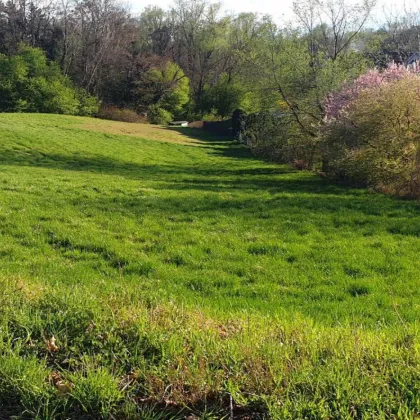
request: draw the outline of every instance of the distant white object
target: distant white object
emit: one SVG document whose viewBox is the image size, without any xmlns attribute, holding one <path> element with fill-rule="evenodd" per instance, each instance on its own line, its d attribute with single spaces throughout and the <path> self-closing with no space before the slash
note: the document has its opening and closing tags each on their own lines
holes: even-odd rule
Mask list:
<svg viewBox="0 0 420 420">
<path fill-rule="evenodd" d="M 407 61 L 407 65 L 411 65 L 416 64 L 420 62 L 420 53 L 417 52 L 412 54 Z"/>
<path fill-rule="evenodd" d="M 188 127 L 188 121 L 174 121 L 170 122 L 170 124 L 171 126 L 175 126 Z"/>
</svg>

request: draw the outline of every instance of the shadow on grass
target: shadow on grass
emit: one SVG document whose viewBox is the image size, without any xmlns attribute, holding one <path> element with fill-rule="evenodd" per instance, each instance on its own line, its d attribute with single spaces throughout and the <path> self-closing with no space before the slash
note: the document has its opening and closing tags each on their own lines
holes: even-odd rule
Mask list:
<svg viewBox="0 0 420 420">
<path fill-rule="evenodd" d="M 224 157 L 243 159 L 255 159 L 246 147 L 238 143 L 233 141 L 230 137 L 217 135 L 201 129 L 181 127 L 170 127 L 168 128 L 162 128 L 162 130 L 166 130 L 175 131 L 190 139 L 198 140 L 204 143 L 198 147 L 211 150 L 211 154 Z"/>
<path fill-rule="evenodd" d="M 123 208 L 138 216 L 151 212 L 167 213 L 168 217 L 172 215 L 184 216 L 188 214 L 199 218 L 216 216 L 221 213 L 250 220 L 254 218 L 268 219 L 280 217 L 279 222 L 285 222 L 294 225 L 294 229 L 299 228 L 301 224 L 306 222 L 315 223 L 319 219 L 323 219 L 336 227 L 345 226 L 352 226 L 356 229 L 360 228 L 371 231 L 376 225 L 389 229 L 389 233 L 398 233 L 416 236 L 420 236 L 420 221 L 416 216 L 419 209 L 418 204 L 411 202 L 406 202 L 390 199 L 385 200 L 380 196 L 370 198 L 365 196 L 358 197 L 350 196 L 322 196 L 295 192 L 293 196 L 285 197 L 281 195 L 263 198 L 249 194 L 231 198 L 216 195 L 192 196 L 183 194 L 178 196 L 162 196 L 149 201 L 142 196 L 136 197 L 119 197 L 117 201 L 105 198 L 89 199 L 91 205 L 104 210 L 114 207 L 116 211 Z"/>
<path fill-rule="evenodd" d="M 151 164 L 147 165 L 134 162 L 122 161 L 99 155 L 83 156 L 75 155 L 47 154 L 32 150 L 25 149 L 24 151 L 7 150 L 2 152 L 0 156 L 0 165 L 23 166 L 97 173 L 122 176 L 129 179 L 149 181 L 159 181 L 167 183 L 163 188 L 167 189 L 221 191 L 236 190 L 269 190 L 273 192 L 303 192 L 324 194 L 346 194 L 345 189 L 333 185 L 322 179 L 315 176 L 308 179 L 293 178 L 294 170 L 285 166 L 258 168 L 240 168 L 234 167 L 230 169 L 227 165 L 183 165 L 165 165 Z M 289 179 L 287 175 L 293 175 Z"/>
<path fill-rule="evenodd" d="M 188 206 L 208 212 L 219 209 L 244 210 L 248 215 L 280 207 L 287 212 L 287 208 L 291 209 L 290 216 L 297 209 L 308 212 L 308 217 L 313 213 L 338 213 L 344 209 L 351 209 L 363 215 L 382 215 L 388 212 L 403 213 L 402 217 L 417 214 L 419 209 L 418 203 L 395 199 L 377 194 L 370 194 L 364 190 L 357 190 L 335 185 L 315 175 L 301 174 L 288 167 L 271 165 L 241 168 L 222 161 L 218 164 L 206 164 L 205 159 L 197 164 L 180 165 L 164 164 L 146 164 L 119 160 L 97 154 L 87 156 L 46 153 L 27 148 L 19 150 L 3 150 L 0 154 L 0 165 L 22 166 L 97 173 L 120 176 L 134 180 L 158 183 L 152 188 L 165 190 L 211 192 L 240 192 L 245 194 L 243 201 L 217 198 L 210 203 L 200 203 L 195 199 L 184 206 L 185 198 L 173 199 L 171 204 L 162 197 L 162 209 L 170 208 L 174 212 L 179 207 L 184 212 L 188 210 Z M 231 142 L 226 142 L 226 147 L 213 147 L 211 138 L 208 143 L 209 152 L 228 156 L 233 155 L 240 159 L 242 154 L 249 158 L 253 158 L 247 149 Z M 262 191 L 268 192 L 271 196 L 291 194 L 290 197 L 280 197 L 281 203 L 274 200 L 256 201 L 255 194 Z M 185 131 L 191 137 L 190 131 L 200 130 L 176 128 L 175 131 Z M 127 207 L 132 208 L 135 204 L 128 202 Z"/>
<path fill-rule="evenodd" d="M 214 145 L 225 145 L 228 143 L 232 143 L 232 139 L 227 136 L 223 136 L 212 133 L 205 130 L 196 128 L 180 127 L 169 127 L 160 129 L 164 130 L 168 130 L 177 132 L 188 138 L 210 143 Z"/>
</svg>

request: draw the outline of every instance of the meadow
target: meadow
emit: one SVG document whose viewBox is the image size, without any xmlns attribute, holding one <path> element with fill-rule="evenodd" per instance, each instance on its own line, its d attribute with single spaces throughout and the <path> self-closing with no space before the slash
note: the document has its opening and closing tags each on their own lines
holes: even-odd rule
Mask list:
<svg viewBox="0 0 420 420">
<path fill-rule="evenodd" d="M 156 126 L 111 122 L 80 117 L 0 113 L 0 418 L 213 419 L 409 419 L 420 416 L 420 341 L 418 336 L 420 313 L 420 204 L 416 201 L 396 199 L 366 190 L 337 185 L 314 174 L 254 159 L 247 149 L 229 140 L 206 135 L 196 129 L 166 129 Z"/>
</svg>

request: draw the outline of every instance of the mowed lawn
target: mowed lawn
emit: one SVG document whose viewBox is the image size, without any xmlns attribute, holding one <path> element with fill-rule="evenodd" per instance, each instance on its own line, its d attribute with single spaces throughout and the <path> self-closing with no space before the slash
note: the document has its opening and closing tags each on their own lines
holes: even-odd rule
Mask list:
<svg viewBox="0 0 420 420">
<path fill-rule="evenodd" d="M 76 117 L 0 113 L 0 417 L 47 418 L 219 419 L 224 418 L 333 419 L 410 419 L 420 414 L 420 351 L 418 333 L 420 310 L 420 204 L 336 185 L 314 174 L 256 160 L 243 146 L 190 129 L 170 130 L 154 126 L 118 123 Z"/>
</svg>

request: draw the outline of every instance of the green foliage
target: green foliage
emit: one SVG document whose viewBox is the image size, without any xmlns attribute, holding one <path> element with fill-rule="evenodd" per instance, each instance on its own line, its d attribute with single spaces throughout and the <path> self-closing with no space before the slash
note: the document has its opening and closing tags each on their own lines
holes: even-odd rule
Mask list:
<svg viewBox="0 0 420 420">
<path fill-rule="evenodd" d="M 167 125 L 173 118 L 173 116 L 170 112 L 165 109 L 161 108 L 158 104 L 154 105 L 153 105 L 148 108 L 147 117 L 149 122 L 153 124 L 163 125 Z"/>
<path fill-rule="evenodd" d="M 260 43 L 255 48 L 253 60 L 255 75 L 253 90 L 258 108 L 265 112 L 258 112 L 253 116 L 248 118 L 248 143 L 256 154 L 275 161 L 293 163 L 303 170 L 320 167 L 319 129 L 325 116 L 324 99 L 328 93 L 339 88 L 347 80 L 352 80 L 366 69 L 367 63 L 361 54 L 346 50 L 333 59 L 320 49 L 319 51 L 308 49 L 308 39 L 298 31 L 290 30 L 279 31 L 273 24 L 267 26 L 267 32 Z M 281 118 L 274 117 L 282 114 Z M 259 91 L 259 96 L 254 93 Z M 318 36 L 315 32 L 314 37 Z"/>
<path fill-rule="evenodd" d="M 162 83 L 170 85 L 170 90 L 166 92 L 159 101 L 159 105 L 164 109 L 173 114 L 178 114 L 182 111 L 183 107 L 189 100 L 189 80 L 185 75 L 181 68 L 177 64 L 172 62 L 168 62 L 164 69 L 161 72 L 155 73 L 155 83 Z"/>
<path fill-rule="evenodd" d="M 26 100 L 27 104 L 25 111 L 30 112 L 57 113 L 73 115 L 77 114 L 79 103 L 72 88 L 63 85 L 62 80 L 54 80 L 50 74 L 45 77 L 41 76 L 35 76 L 31 77 L 24 89 L 24 94 L 28 99 Z"/>
<path fill-rule="evenodd" d="M 255 112 L 264 109 L 270 109 L 276 106 L 274 102 L 277 97 L 273 97 L 270 93 L 265 92 L 264 94 L 254 87 L 250 85 L 250 81 L 244 76 L 233 79 L 229 78 L 227 74 L 223 74 L 217 83 L 205 89 L 201 97 L 199 107 L 201 111 L 207 113 L 212 111 L 223 119 L 231 116 L 234 111 L 240 108 L 247 112 Z M 265 98 L 261 97 L 265 94 Z"/>
<path fill-rule="evenodd" d="M 98 114 L 100 106 L 100 102 L 95 96 L 89 95 L 84 89 L 79 89 L 76 91 L 76 95 L 79 101 L 79 105 L 77 115 L 84 116 L 94 116 Z"/>
<path fill-rule="evenodd" d="M 370 186 L 383 191 L 399 195 L 420 196 L 420 139 L 418 134 L 420 130 L 420 103 L 419 99 L 420 83 L 420 76 L 407 73 L 407 77 L 362 91 L 343 116 L 328 123 L 324 131 L 325 137 L 323 148 L 325 168 L 326 172 L 333 176 L 352 182 Z"/>
<path fill-rule="evenodd" d="M 353 79 L 366 70 L 366 62 L 361 54 L 351 52 L 341 55 L 334 60 L 322 55 L 316 57 L 316 62 L 308 50 L 305 40 L 293 33 L 288 36 L 280 36 L 265 47 L 261 49 L 261 54 L 266 55 L 266 61 L 273 55 L 273 64 L 268 67 L 267 80 L 274 90 L 281 88 L 282 94 L 278 99 L 278 105 L 282 109 L 290 111 L 290 105 L 293 105 L 294 110 L 301 119 L 306 130 L 316 132 L 316 127 L 324 117 L 323 101 L 328 93 L 339 88 L 344 81 Z M 285 104 L 286 99 L 289 105 Z"/>
<path fill-rule="evenodd" d="M 294 118 L 290 113 L 281 111 L 271 112 L 266 112 L 268 111 L 246 115 L 243 120 L 243 125 L 240 138 L 241 142 L 246 143 L 251 149 L 254 154 L 280 163 L 288 163 L 293 164 L 300 169 L 312 169 L 319 159 L 319 143 L 317 138 L 306 135 L 301 131 Z"/>
<path fill-rule="evenodd" d="M 164 130 L 146 124 L 129 125 L 95 119 L 48 115 L 4 114 L 0 116 L 0 195 L 2 207 L 0 253 L 0 403 L 2 415 L 46 419 L 78 418 L 183 419 L 190 417 L 222 419 L 230 417 L 230 396 L 235 417 L 291 419 L 412 419 L 419 413 L 420 364 L 418 324 L 420 223 L 417 217 L 419 203 L 332 184 L 310 172 L 301 172 L 253 158 L 245 147 L 192 129 Z M 47 346 L 53 336 L 57 347 Z"/>
<path fill-rule="evenodd" d="M 289 118 L 287 115 L 277 114 L 270 112 L 261 112 L 247 115 L 245 119 L 245 129 L 243 132 L 247 145 L 255 152 L 265 157 L 269 157 L 273 159 L 284 163 L 289 161 L 287 146 L 289 141 L 286 128 Z"/>
<path fill-rule="evenodd" d="M 205 90 L 202 96 L 200 106 L 204 112 L 208 112 L 214 110 L 216 114 L 221 116 L 223 118 L 230 117 L 234 110 L 242 106 L 242 101 L 245 95 L 244 89 L 237 85 L 229 82 L 226 78 L 222 78 L 222 80 L 217 84 Z"/>
<path fill-rule="evenodd" d="M 4 55 L 0 55 L 0 110 L 5 111 L 20 111 L 26 107 L 26 99 L 19 97 L 19 89 L 23 84 L 27 76 L 27 67 L 22 57 L 17 56 L 12 59 L 9 58 Z"/>
<path fill-rule="evenodd" d="M 81 115 L 93 115 L 98 109 L 98 100 L 80 89 L 76 89 L 67 77 L 62 74 L 57 64 L 47 61 L 45 54 L 42 50 L 21 45 L 17 54 L 9 57 L 0 55 L 0 112 L 33 112 Z"/>
<path fill-rule="evenodd" d="M 184 105 L 189 101 L 189 80 L 185 75 L 183 71 L 176 63 L 169 61 L 165 61 L 164 63 L 147 71 L 143 77 L 143 80 L 137 84 L 137 92 L 142 103 L 151 106 L 156 106 L 169 113 L 178 115 L 182 112 Z"/>
<path fill-rule="evenodd" d="M 374 31 L 372 30 L 367 30 L 361 33 L 359 37 L 359 44 L 364 56 L 371 62 L 374 67 L 379 68 L 386 68 L 390 61 L 389 55 L 387 55 L 386 51 L 397 51 L 399 47 L 387 45 L 387 39 L 389 35 L 386 30 L 382 28 Z"/>
<path fill-rule="evenodd" d="M 211 109 L 211 110 L 205 113 L 200 115 L 200 119 L 204 121 L 211 122 L 215 122 L 224 120 L 224 118 L 219 114 L 218 113 L 216 109 Z"/>
</svg>

